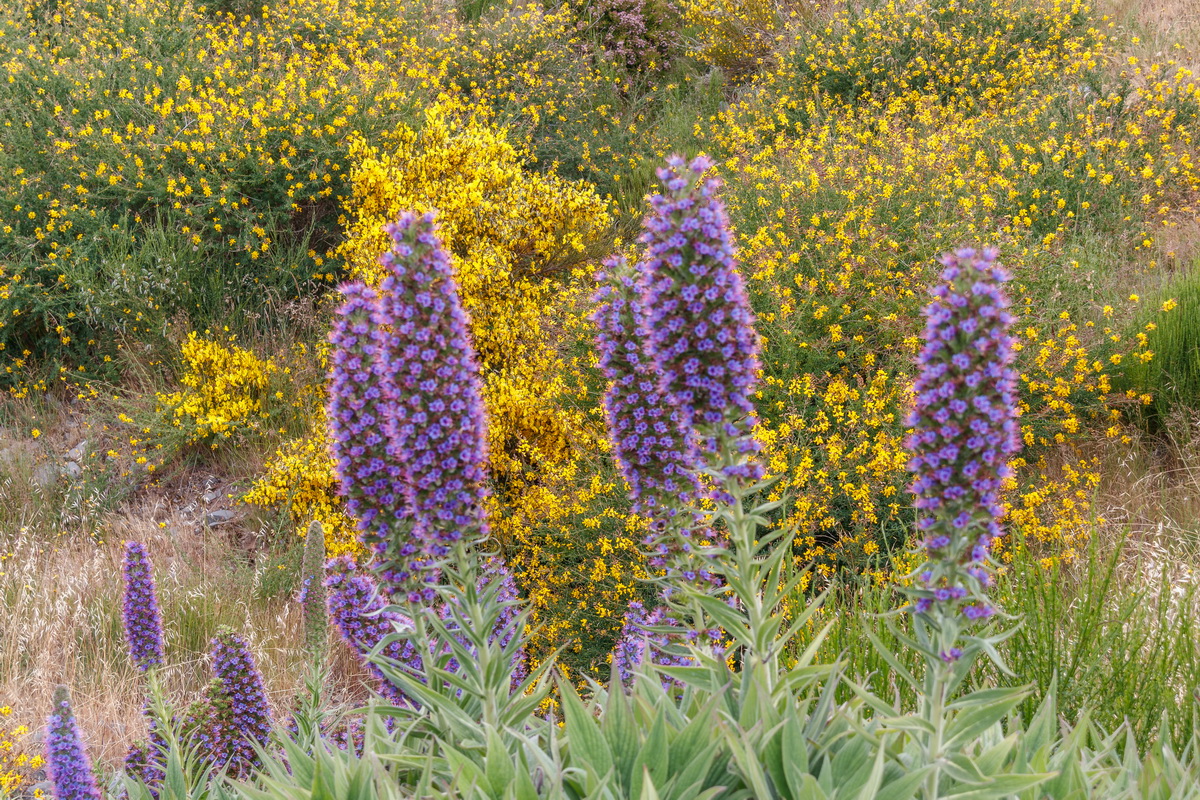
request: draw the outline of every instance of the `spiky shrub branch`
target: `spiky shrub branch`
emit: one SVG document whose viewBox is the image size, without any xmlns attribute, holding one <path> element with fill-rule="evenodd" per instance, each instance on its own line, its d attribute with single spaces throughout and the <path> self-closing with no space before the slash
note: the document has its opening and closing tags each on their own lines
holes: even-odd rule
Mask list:
<svg viewBox="0 0 1200 800">
<path fill-rule="evenodd" d="M 101 794 L 97 786 L 90 761 L 85 751 L 80 730 L 71 707 L 68 689 L 64 686 L 57 686 L 54 695 L 54 708 L 48 720 L 45 744 L 49 776 L 56 800 L 100 800 Z"/>
</svg>

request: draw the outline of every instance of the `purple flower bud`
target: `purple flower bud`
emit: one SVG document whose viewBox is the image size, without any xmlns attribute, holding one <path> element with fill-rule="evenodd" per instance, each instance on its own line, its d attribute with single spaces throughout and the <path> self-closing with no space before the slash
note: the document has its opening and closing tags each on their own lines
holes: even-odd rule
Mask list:
<svg viewBox="0 0 1200 800">
<path fill-rule="evenodd" d="M 125 590 L 123 616 L 127 644 L 133 663 L 142 671 L 163 663 L 163 632 L 151 563 L 143 545 L 135 541 L 126 541 L 124 562 L 124 576 Z"/>
<path fill-rule="evenodd" d="M 80 730 L 71 708 L 68 691 L 65 686 L 58 686 L 54 694 L 54 709 L 48 719 L 45 745 L 49 776 L 53 787 L 53 796 L 58 800 L 100 800 L 101 794 L 96 784 L 91 763 L 85 751 Z"/>
</svg>

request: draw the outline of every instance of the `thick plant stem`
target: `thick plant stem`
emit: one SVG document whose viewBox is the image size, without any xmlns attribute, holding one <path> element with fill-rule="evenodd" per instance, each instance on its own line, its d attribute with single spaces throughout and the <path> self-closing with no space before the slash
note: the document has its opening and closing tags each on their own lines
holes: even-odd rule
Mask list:
<svg viewBox="0 0 1200 800">
<path fill-rule="evenodd" d="M 741 478 L 730 477 L 728 468 L 739 463 L 742 457 L 738 451 L 736 439 L 721 437 L 721 471 L 728 476 L 723 481 L 723 490 L 729 499 L 724 514 L 729 529 L 730 547 L 727 557 L 743 591 L 738 593 L 746 617 L 751 642 L 745 662 L 751 670 L 761 667 L 760 673 L 766 677 L 768 691 L 773 693 L 779 675 L 778 650 L 773 637 L 764 635 L 771 611 L 765 602 L 763 584 L 771 576 L 764 576 L 757 557 L 758 547 L 758 521 L 746 513 L 745 506 L 747 492 Z"/>
<path fill-rule="evenodd" d="M 927 800 L 936 800 L 939 795 L 940 767 L 945 726 L 945 710 L 948 685 L 945 667 L 936 667 L 924 702 L 925 717 L 932 727 L 928 743 L 927 762 L 930 766 L 930 772 L 926 780 L 925 796 Z"/>
</svg>

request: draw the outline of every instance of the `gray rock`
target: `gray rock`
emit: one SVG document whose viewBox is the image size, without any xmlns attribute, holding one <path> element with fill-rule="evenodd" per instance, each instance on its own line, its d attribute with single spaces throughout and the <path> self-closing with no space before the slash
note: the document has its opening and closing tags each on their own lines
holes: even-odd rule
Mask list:
<svg viewBox="0 0 1200 800">
<path fill-rule="evenodd" d="M 63 469 L 66 475 L 71 478 L 79 478 L 82 474 L 83 471 L 80 465 L 76 461 L 72 460 L 66 463 Z"/>
<path fill-rule="evenodd" d="M 217 500 L 222 498 L 222 493 L 215 491 L 208 491 L 201 498 L 205 504 L 210 504 Z"/>
<path fill-rule="evenodd" d="M 204 520 L 204 524 L 211 527 L 232 521 L 236 515 L 233 511 L 221 509 L 211 512 L 205 515 Z"/>
<path fill-rule="evenodd" d="M 56 483 L 58 474 L 53 464 L 48 462 L 40 464 L 34 468 L 31 477 L 32 483 L 36 486 L 43 489 L 48 488 Z"/>
<path fill-rule="evenodd" d="M 77 445 L 67 452 L 66 456 L 69 461 L 73 461 L 75 462 L 82 461 L 87 452 L 87 446 L 88 442 L 85 438 L 77 444 Z"/>
</svg>

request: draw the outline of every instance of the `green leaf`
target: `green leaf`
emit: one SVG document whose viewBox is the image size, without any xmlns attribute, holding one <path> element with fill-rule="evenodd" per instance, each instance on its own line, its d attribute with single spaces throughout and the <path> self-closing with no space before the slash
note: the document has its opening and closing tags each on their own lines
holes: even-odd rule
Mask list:
<svg viewBox="0 0 1200 800">
<path fill-rule="evenodd" d="M 660 711 L 656 715 L 648 733 L 634 761 L 631 777 L 630 796 L 638 796 L 642 793 L 641 782 L 650 779 L 655 784 L 663 782 L 670 773 L 670 752 L 668 748 L 665 715 Z"/>
<path fill-rule="evenodd" d="M 876 796 L 875 800 L 909 800 L 916 794 L 932 767 L 928 765 L 909 770 L 897 779 L 888 783 L 881 788 Z"/>
<path fill-rule="evenodd" d="M 868 629 L 864 632 L 870 640 L 875 650 L 892 668 L 894 672 L 913 688 L 919 692 L 923 685 L 912 674 L 899 660 L 896 656 L 873 631 Z"/>
<path fill-rule="evenodd" d="M 636 757 L 639 751 L 639 732 L 633 717 L 632 709 L 624 688 L 619 681 L 613 681 L 602 705 L 604 709 L 601 725 L 601 730 L 608 743 L 613 756 L 616 777 L 623 791 L 630 792 Z"/>
<path fill-rule="evenodd" d="M 986 786 L 973 788 L 960 792 L 942 795 L 942 800 L 998 800 L 1012 794 L 1024 791 L 1039 785 L 1054 777 L 1054 773 L 1042 773 L 1040 774 L 1026 774 L 1004 775 L 993 778 Z"/>
<path fill-rule="evenodd" d="M 565 731 L 573 758 L 592 766 L 597 776 L 603 778 L 613 770 L 613 757 L 610 747 L 601 732 L 595 719 L 587 710 L 570 682 L 560 680 L 561 704 L 564 713 Z"/>
<path fill-rule="evenodd" d="M 965 697 L 955 703 L 960 710 L 953 718 L 947 728 L 945 747 L 949 750 L 960 748 L 1006 717 L 1029 694 L 1025 688 L 984 690 Z"/>
<path fill-rule="evenodd" d="M 487 745 L 487 752 L 484 769 L 488 782 L 491 786 L 493 795 L 500 796 L 514 782 L 515 774 L 512 758 L 495 728 L 489 726 L 486 733 Z"/>
</svg>

